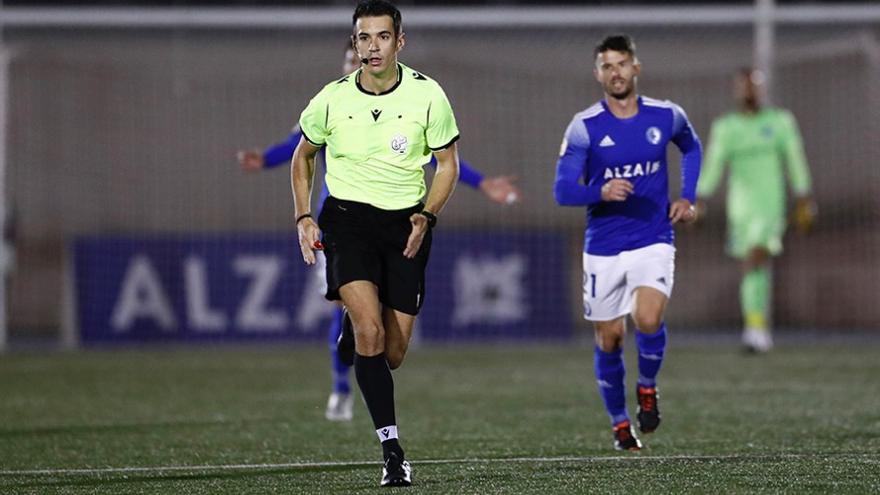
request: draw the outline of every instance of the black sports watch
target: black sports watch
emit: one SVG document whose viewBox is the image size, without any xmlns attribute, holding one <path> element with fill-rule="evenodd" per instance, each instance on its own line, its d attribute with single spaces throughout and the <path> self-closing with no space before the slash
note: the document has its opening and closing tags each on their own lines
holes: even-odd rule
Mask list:
<svg viewBox="0 0 880 495">
<path fill-rule="evenodd" d="M 437 222 L 437 216 L 432 213 L 428 211 L 424 210 L 418 213 L 426 217 L 429 228 L 434 228 Z"/>
</svg>

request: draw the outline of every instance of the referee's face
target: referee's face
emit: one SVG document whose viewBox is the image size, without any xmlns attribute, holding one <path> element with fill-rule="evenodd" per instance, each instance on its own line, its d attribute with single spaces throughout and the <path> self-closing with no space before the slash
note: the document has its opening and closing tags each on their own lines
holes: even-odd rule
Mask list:
<svg viewBox="0 0 880 495">
<path fill-rule="evenodd" d="M 632 95 L 635 91 L 637 77 L 640 71 L 640 65 L 631 53 L 608 50 L 598 54 L 594 70 L 594 74 L 597 80 L 603 87 L 605 94 L 616 99 L 624 99 Z"/>
<path fill-rule="evenodd" d="M 390 16 L 379 16 L 375 17 L 360 17 L 355 24 L 354 40 L 358 58 L 367 60 L 363 69 L 374 75 L 380 75 L 397 66 L 397 54 L 404 45 L 404 37 L 402 33 L 398 36 L 394 31 L 393 21 Z"/>
</svg>

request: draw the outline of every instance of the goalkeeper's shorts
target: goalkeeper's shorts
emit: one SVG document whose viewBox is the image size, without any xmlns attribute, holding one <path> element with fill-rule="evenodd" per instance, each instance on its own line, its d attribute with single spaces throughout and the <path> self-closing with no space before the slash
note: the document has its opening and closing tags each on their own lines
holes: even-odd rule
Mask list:
<svg viewBox="0 0 880 495">
<path fill-rule="evenodd" d="M 786 226 L 784 218 L 780 217 L 769 218 L 756 216 L 752 216 L 748 220 L 728 221 L 728 236 L 727 251 L 731 256 L 741 259 L 745 259 L 753 248 L 765 248 L 771 255 L 776 256 L 782 252 L 782 240 Z"/>
</svg>

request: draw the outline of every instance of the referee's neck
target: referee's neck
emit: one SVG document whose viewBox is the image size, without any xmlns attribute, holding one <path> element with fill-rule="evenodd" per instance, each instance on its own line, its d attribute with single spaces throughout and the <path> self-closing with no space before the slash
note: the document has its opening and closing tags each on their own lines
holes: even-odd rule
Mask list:
<svg viewBox="0 0 880 495">
<path fill-rule="evenodd" d="M 373 74 L 364 69 L 362 69 L 359 75 L 359 83 L 363 89 L 378 95 L 390 90 L 397 82 L 399 78 L 399 66 L 396 61 L 384 71 L 377 74 Z"/>
</svg>

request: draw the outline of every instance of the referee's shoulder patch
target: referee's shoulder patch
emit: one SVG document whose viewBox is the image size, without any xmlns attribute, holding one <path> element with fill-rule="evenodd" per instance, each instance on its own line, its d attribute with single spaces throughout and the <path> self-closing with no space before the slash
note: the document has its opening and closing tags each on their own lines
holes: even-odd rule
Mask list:
<svg viewBox="0 0 880 495">
<path fill-rule="evenodd" d="M 335 83 L 339 84 L 344 83 L 348 81 L 349 75 L 348 77 L 347 75 L 342 78 L 336 81 L 338 82 Z"/>
<path fill-rule="evenodd" d="M 416 71 L 413 71 L 412 75 L 414 79 L 419 80 L 427 80 L 427 78 L 423 75 L 420 73 Z"/>
</svg>

